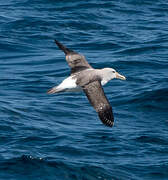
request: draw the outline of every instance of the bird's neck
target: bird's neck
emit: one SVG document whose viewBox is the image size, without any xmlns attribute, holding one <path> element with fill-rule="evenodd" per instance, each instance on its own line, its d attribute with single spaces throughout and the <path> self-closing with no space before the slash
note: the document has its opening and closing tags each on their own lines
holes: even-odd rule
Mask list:
<svg viewBox="0 0 168 180">
<path fill-rule="evenodd" d="M 101 85 L 103 86 L 107 83 L 112 79 L 114 78 L 110 76 L 109 75 L 109 74 L 105 72 L 104 73 L 101 69 L 99 72 L 99 74 L 101 78 Z"/>
<path fill-rule="evenodd" d="M 101 85 L 103 86 L 111 80 L 111 78 L 109 77 L 103 77 L 101 81 Z"/>
</svg>

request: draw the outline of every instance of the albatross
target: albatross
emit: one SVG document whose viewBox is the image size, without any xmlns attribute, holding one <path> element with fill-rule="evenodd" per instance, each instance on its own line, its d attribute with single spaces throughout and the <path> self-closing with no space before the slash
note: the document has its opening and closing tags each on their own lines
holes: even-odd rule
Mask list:
<svg viewBox="0 0 168 180">
<path fill-rule="evenodd" d="M 89 64 L 84 56 L 68 48 L 59 42 L 60 41 L 55 40 L 55 42 L 59 48 L 60 49 L 65 53 L 66 60 L 71 69 L 71 73 L 70 76 L 65 79 L 58 85 L 52 88 L 46 93 L 51 94 L 62 92 L 68 92 L 83 91 L 86 95 L 90 103 L 94 108 L 98 114 L 99 117 L 103 124 L 107 126 L 112 127 L 114 123 L 114 118 L 112 108 L 106 96 L 102 87 L 103 86 L 112 79 L 117 78 L 123 80 L 127 80 L 124 76 L 119 74 L 115 69 L 111 68 L 96 69 L 94 68 Z"/>
</svg>

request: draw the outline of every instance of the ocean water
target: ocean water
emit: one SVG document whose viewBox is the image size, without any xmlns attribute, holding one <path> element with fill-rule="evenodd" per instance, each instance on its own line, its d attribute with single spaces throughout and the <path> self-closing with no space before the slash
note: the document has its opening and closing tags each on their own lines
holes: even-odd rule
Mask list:
<svg viewBox="0 0 168 180">
<path fill-rule="evenodd" d="M 109 1 L 103 0 L 99 1 L 93 0 L 88 1 L 28 0 L 17 1 L 13 0 L 1 0 L 0 5 L 0 180 L 129 180 L 151 180 L 159 179 L 168 180 L 168 57 L 168 0 L 137 0 Z M 58 84 L 71 73 L 65 59 L 64 54 L 55 46 L 54 39 L 58 40 L 72 49 L 85 55 L 89 63 L 96 68 L 111 67 L 127 77 L 127 81 L 112 80 L 103 88 L 113 108 L 115 119 L 115 124 L 113 128 L 105 127 L 99 119 L 95 111 L 90 105 L 84 93 L 62 93 L 55 95 L 49 95 L 45 92 L 53 86 Z"/>
</svg>

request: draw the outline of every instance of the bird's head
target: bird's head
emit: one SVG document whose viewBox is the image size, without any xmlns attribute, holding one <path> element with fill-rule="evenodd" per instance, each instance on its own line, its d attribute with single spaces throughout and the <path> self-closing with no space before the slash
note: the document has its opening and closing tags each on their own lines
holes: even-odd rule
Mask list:
<svg viewBox="0 0 168 180">
<path fill-rule="evenodd" d="M 108 76 L 109 77 L 111 78 L 109 79 L 114 79 L 115 78 L 123 80 L 126 80 L 126 77 L 118 73 L 115 69 L 111 68 L 105 68 L 103 69 Z"/>
</svg>

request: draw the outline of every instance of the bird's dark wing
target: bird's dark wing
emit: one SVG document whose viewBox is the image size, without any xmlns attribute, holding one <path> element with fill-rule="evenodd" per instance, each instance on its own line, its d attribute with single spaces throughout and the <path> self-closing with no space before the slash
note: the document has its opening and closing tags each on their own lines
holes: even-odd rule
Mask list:
<svg viewBox="0 0 168 180">
<path fill-rule="evenodd" d="M 83 55 L 81 55 L 74 51 L 69 49 L 56 40 L 55 41 L 55 42 L 60 49 L 64 52 L 66 56 L 66 60 L 71 69 L 71 73 L 75 73 L 79 71 L 84 70 L 88 68 L 92 68 L 90 64 L 89 66 L 89 64 Z"/>
<path fill-rule="evenodd" d="M 113 111 L 112 113 L 112 108 L 104 93 L 104 91 L 100 83 L 100 81 L 95 81 L 88 84 L 83 87 L 83 90 L 88 98 L 90 103 L 95 109 L 98 114 L 101 121 L 107 126 L 108 126 L 112 127 L 114 122 Z"/>
</svg>

